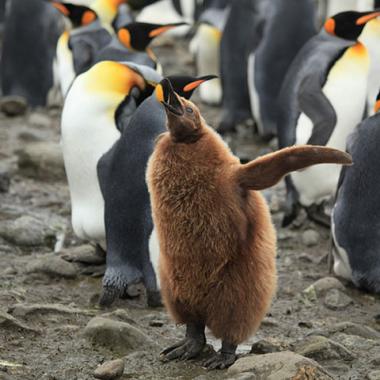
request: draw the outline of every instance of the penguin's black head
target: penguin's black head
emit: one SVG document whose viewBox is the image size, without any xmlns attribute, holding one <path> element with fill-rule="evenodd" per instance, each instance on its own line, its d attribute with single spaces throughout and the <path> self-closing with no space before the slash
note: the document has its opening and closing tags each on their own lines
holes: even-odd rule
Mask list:
<svg viewBox="0 0 380 380">
<path fill-rule="evenodd" d="M 188 25 L 185 23 L 157 24 L 144 23 L 138 22 L 135 22 L 128 24 L 118 30 L 117 34 L 120 41 L 123 45 L 129 49 L 140 51 L 145 51 L 148 46 L 154 38 L 169 30 L 179 26 Z"/>
<path fill-rule="evenodd" d="M 52 5 L 70 20 L 74 28 L 75 28 L 87 25 L 98 19 L 98 17 L 95 11 L 85 6 L 75 5 L 74 4 L 55 1 L 53 0 Z"/>
<path fill-rule="evenodd" d="M 175 92 L 180 96 L 186 99 L 190 99 L 194 91 L 203 83 L 210 80 L 217 78 L 217 76 L 213 75 L 209 75 L 200 77 L 196 77 L 183 75 L 175 75 L 166 77 L 169 80 L 163 80 L 156 88 L 156 96 L 158 101 L 162 102 L 168 98 L 170 89 L 168 82 Z"/>
<path fill-rule="evenodd" d="M 328 19 L 325 23 L 324 27 L 327 32 L 332 35 L 345 39 L 355 41 L 358 39 L 366 24 L 366 23 L 379 16 L 380 16 L 380 11 L 362 12 L 349 11 L 340 13 Z"/>
<path fill-rule="evenodd" d="M 191 144 L 197 142 L 202 136 L 204 132 L 203 120 L 197 107 L 193 103 L 186 99 L 178 96 L 174 90 L 169 78 L 165 78 L 160 84 L 165 90 L 165 97 L 162 101 L 166 111 L 168 121 L 167 124 L 168 129 L 173 142 L 178 143 Z"/>
</svg>

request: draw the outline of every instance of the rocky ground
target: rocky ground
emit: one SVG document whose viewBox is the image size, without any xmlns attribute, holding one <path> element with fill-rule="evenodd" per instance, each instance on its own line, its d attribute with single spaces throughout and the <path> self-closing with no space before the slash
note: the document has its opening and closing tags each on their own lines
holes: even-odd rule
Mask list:
<svg viewBox="0 0 380 380">
<path fill-rule="evenodd" d="M 162 364 L 158 359 L 159 350 L 182 337 L 183 328 L 173 325 L 164 309 L 147 309 L 143 296 L 137 299 L 120 301 L 109 310 L 99 309 L 97 302 L 101 289 L 101 276 L 104 270 L 104 257 L 96 253 L 93 247 L 75 239 L 70 226 L 70 204 L 59 145 L 59 108 L 30 112 L 23 116 L 10 118 L 0 115 L 0 379 L 79 380 L 98 378 L 109 379 L 240 379 L 358 379 L 380 380 L 380 297 L 362 293 L 330 276 L 327 263 L 330 241 L 328 231 L 309 222 L 303 213 L 290 229 L 278 229 L 278 259 L 279 287 L 272 308 L 257 334 L 239 348 L 240 358 L 228 371 L 206 372 L 201 366 L 201 361 Z M 173 44 L 168 39 L 155 48 L 167 73 L 192 72 L 194 68 L 184 42 Z M 243 130 L 234 141 L 242 155 L 253 157 L 268 150 L 267 146 L 256 141 Z M 281 184 L 267 193 L 276 226 L 280 224 L 284 190 Z M 219 109 L 201 106 L 205 116 L 211 125 L 217 125 Z M 218 350 L 220 344 L 210 336 L 209 342 Z"/>
</svg>

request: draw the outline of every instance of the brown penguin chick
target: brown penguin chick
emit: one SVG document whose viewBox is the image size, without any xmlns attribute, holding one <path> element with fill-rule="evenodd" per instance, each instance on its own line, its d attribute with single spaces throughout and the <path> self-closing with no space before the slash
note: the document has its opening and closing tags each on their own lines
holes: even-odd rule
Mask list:
<svg viewBox="0 0 380 380">
<path fill-rule="evenodd" d="M 159 272 L 164 303 L 175 322 L 187 325 L 185 339 L 162 352 L 161 357 L 164 361 L 193 358 L 201 352 L 206 341 L 204 331 L 206 325 L 216 337 L 222 339 L 222 347 L 219 353 L 204 364 L 209 368 L 226 368 L 236 360 L 235 352 L 237 345 L 255 333 L 269 308 L 276 288 L 276 236 L 267 204 L 261 194 L 256 191 L 275 185 L 286 173 L 318 163 L 351 164 L 349 154 L 333 149 L 313 146 L 300 146 L 289 148 L 264 156 L 244 165 L 232 154 L 219 135 L 206 125 L 197 108 L 193 103 L 177 96 L 172 89 L 170 83 L 166 80 L 167 96 L 164 103 L 168 120 L 167 125 L 169 132 L 160 135 L 148 165 L 147 178 L 151 199 L 154 222 L 157 230 L 160 247 Z"/>
</svg>

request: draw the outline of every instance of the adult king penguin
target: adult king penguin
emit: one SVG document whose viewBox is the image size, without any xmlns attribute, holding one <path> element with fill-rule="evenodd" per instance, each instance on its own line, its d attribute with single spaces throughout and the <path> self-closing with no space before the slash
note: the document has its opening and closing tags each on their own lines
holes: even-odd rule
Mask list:
<svg viewBox="0 0 380 380">
<path fill-rule="evenodd" d="M 122 134 L 120 138 L 113 146 L 100 160 L 98 166 L 98 173 L 100 185 L 105 202 L 105 221 L 107 248 L 107 267 L 103 282 L 103 293 L 100 303 L 104 305 L 109 305 L 118 297 L 126 293 L 129 285 L 143 280 L 147 290 L 149 306 L 158 306 L 160 299 L 156 281 L 156 273 L 152 271 L 152 267 L 157 268 L 158 252 L 158 244 L 154 233 L 152 236 L 153 226 L 149 196 L 145 178 L 147 163 L 153 151 L 156 139 L 166 130 L 166 116 L 161 101 L 166 98 L 168 89 L 162 82 L 156 88 L 154 93 L 139 106 L 130 121 L 123 123 Z M 177 92 L 186 98 L 190 98 L 194 90 L 203 83 L 216 77 L 210 76 L 196 78 L 188 76 L 171 76 L 170 80 Z"/>
<path fill-rule="evenodd" d="M 75 234 L 82 239 L 89 240 L 98 244 L 105 250 L 104 202 L 99 185 L 97 174 L 97 165 L 99 160 L 121 136 L 118 127 L 135 111 L 137 102 L 154 90 L 149 83 L 153 82 L 157 83 L 161 78 L 154 70 L 127 63 L 104 61 L 94 66 L 89 70 L 76 78 L 67 95 L 62 114 L 62 145 L 65 167 L 69 184 L 72 209 L 72 223 Z M 123 106 L 123 112 L 118 111 Z"/>
<path fill-rule="evenodd" d="M 95 58 L 95 62 L 99 62 L 104 60 L 121 61 L 131 61 L 138 64 L 148 66 L 155 69 L 159 68 L 158 62 L 152 50 L 148 47 L 152 40 L 169 30 L 186 24 L 183 23 L 165 24 L 155 24 L 136 22 L 132 22 L 122 27 L 117 31 L 117 35 L 113 37 L 109 44 L 99 51 Z"/>
<path fill-rule="evenodd" d="M 334 270 L 335 274 L 353 282 L 358 287 L 371 292 L 380 293 L 380 257 L 379 253 L 380 235 L 378 226 L 380 222 L 380 179 L 378 167 L 380 158 L 378 143 L 380 139 L 380 93 L 375 108 L 376 114 L 362 122 L 349 137 L 347 145 L 347 150 L 352 156 L 354 163 L 352 167 L 342 169 L 334 208 L 333 208 L 331 225 L 334 244 L 333 248 Z"/>
<path fill-rule="evenodd" d="M 315 26 L 315 5 L 313 0 L 271 0 L 266 10 L 265 27 L 262 39 L 258 47 L 249 55 L 248 72 L 248 79 L 252 111 L 259 134 L 266 139 L 276 135 L 277 129 L 276 99 L 281 88 L 282 82 L 291 63 L 304 44 L 317 33 Z"/>
<path fill-rule="evenodd" d="M 46 105 L 48 93 L 53 86 L 53 63 L 57 41 L 63 30 L 63 25 L 59 14 L 46 2 L 39 0 L 11 0 L 7 6 L 2 48 L 1 71 L 2 92 L 4 96 L 21 96 L 33 107 Z"/>
<path fill-rule="evenodd" d="M 222 115 L 218 130 L 222 134 L 229 132 L 235 131 L 237 125 L 242 123 L 252 118 L 251 107 L 249 98 L 248 77 L 248 58 L 251 51 L 257 47 L 262 37 L 263 28 L 262 1 L 253 2 L 250 0 L 235 0 L 231 3 L 230 12 L 224 30 L 221 41 L 221 74 L 223 98 L 222 101 Z"/>
<path fill-rule="evenodd" d="M 107 44 L 111 38 L 110 34 L 101 26 L 98 16 L 95 11 L 88 7 L 69 3 L 64 3 L 53 1 L 52 5 L 62 13 L 70 22 L 71 26 L 64 31 L 58 41 L 56 53 L 57 69 L 62 94 L 65 96 L 69 88 L 75 77 L 90 68 L 93 63 L 93 58 L 94 52 Z M 86 37 L 89 33 L 92 35 L 90 43 Z"/>
<path fill-rule="evenodd" d="M 350 11 L 339 14 L 327 20 L 320 33 L 309 41 L 301 50 L 292 64 L 285 79 L 279 96 L 278 131 L 280 147 L 303 144 L 320 145 L 344 150 L 347 137 L 362 119 L 365 108 L 370 63 L 367 48 L 357 40 L 367 23 L 378 16 L 379 12 L 366 12 L 362 13 Z M 311 219 L 329 226 L 329 219 L 322 211 L 323 201 L 334 194 L 338 182 L 340 167 L 333 165 L 327 167 L 321 166 L 294 173 L 286 178 L 287 192 L 286 212 L 283 224 L 288 225 L 297 215 L 298 203 L 305 207 Z"/>
</svg>

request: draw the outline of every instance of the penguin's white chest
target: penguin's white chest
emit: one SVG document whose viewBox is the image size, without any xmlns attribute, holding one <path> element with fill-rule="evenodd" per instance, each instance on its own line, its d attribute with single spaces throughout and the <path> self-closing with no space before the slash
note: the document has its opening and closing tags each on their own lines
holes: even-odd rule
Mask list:
<svg viewBox="0 0 380 380">
<path fill-rule="evenodd" d="M 99 96 L 84 94 L 74 88 L 68 94 L 62 116 L 62 144 L 65 167 L 69 184 L 72 207 L 72 223 L 74 231 L 80 238 L 102 243 L 105 238 L 104 211 L 104 200 L 100 188 L 97 173 L 97 164 L 102 155 L 108 151 L 119 138 L 120 134 L 115 125 L 112 109 L 105 113 L 104 99 Z"/>
<path fill-rule="evenodd" d="M 56 54 L 57 58 L 57 66 L 58 76 L 60 84 L 62 95 L 65 96 L 75 77 L 75 72 L 73 62 L 73 58 L 72 53 L 68 46 L 69 38 L 69 34 L 66 30 L 62 35 L 58 41 Z"/>
<path fill-rule="evenodd" d="M 366 49 L 361 45 L 358 47 L 354 47 L 347 50 L 340 60 L 336 62 L 329 74 L 326 82 L 323 91 L 326 96 L 330 101 L 336 113 L 337 121 L 333 132 L 326 146 L 338 149 L 345 150 L 347 137 L 360 122 L 364 114 L 367 95 L 367 89 L 369 70 L 369 58 Z M 319 204 L 324 200 L 334 195 L 336 190 L 341 168 L 342 167 L 338 165 L 325 164 L 313 166 L 300 172 L 291 173 L 291 177 L 300 197 L 300 203 L 305 206 L 309 206 L 312 204 Z M 312 134 L 313 126 L 311 121 L 306 115 L 301 114 L 298 121 L 296 132 L 296 145 L 306 144 Z"/>
</svg>

